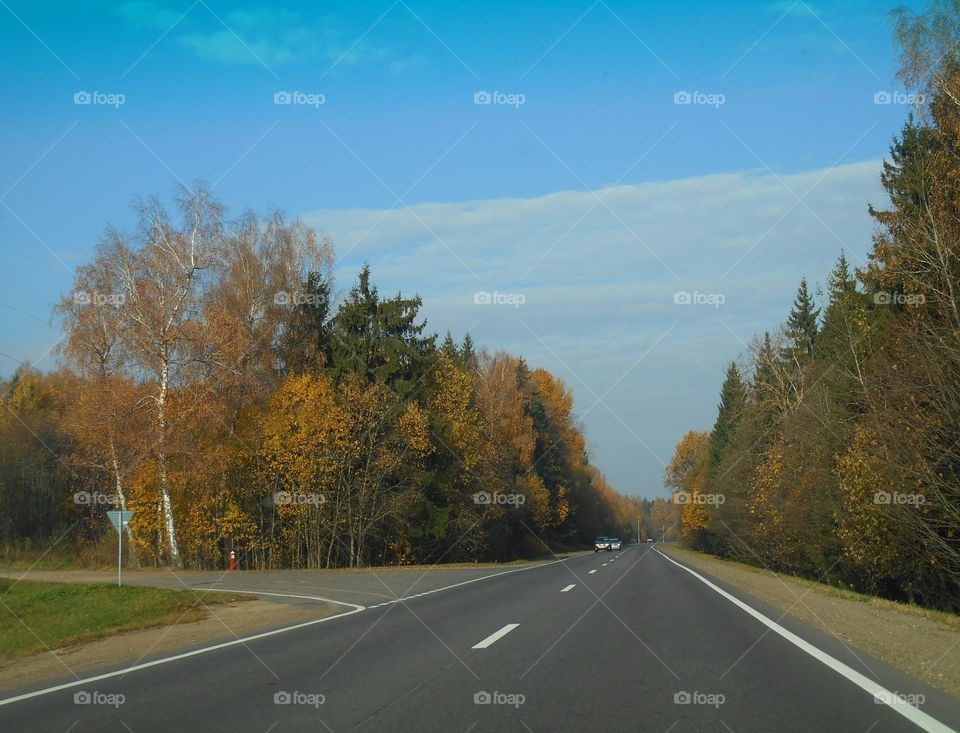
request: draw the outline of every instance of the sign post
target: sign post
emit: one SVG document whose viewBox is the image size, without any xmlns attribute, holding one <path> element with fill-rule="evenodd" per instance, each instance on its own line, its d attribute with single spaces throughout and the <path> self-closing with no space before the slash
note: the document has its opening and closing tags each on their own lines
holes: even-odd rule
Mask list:
<svg viewBox="0 0 960 733">
<path fill-rule="evenodd" d="M 123 533 L 126 529 L 133 515 L 133 511 L 125 511 L 114 510 L 106 512 L 111 523 L 118 533 L 118 587 L 122 586 L 122 539 Z"/>
</svg>

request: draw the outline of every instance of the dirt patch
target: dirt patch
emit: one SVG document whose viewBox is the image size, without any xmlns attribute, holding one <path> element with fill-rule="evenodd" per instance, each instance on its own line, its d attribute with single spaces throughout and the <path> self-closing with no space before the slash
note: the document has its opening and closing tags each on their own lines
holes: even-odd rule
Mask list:
<svg viewBox="0 0 960 733">
<path fill-rule="evenodd" d="M 699 569 L 808 624 L 833 636 L 849 646 L 863 651 L 934 687 L 960 698 L 960 625 L 954 616 L 933 613 L 878 599 L 865 600 L 830 587 L 777 574 L 675 547 L 660 547 L 684 563 Z"/>
<path fill-rule="evenodd" d="M 227 641 L 259 629 L 286 625 L 309 619 L 326 617 L 346 609 L 333 604 L 317 603 L 306 605 L 293 605 L 255 600 L 207 607 L 207 617 L 198 621 L 170 626 L 123 633 L 95 641 L 18 659 L 0 665 L 0 690 L 8 690 L 52 679 L 61 678 L 107 665 L 135 663 L 144 657 L 177 650 L 193 645 L 216 640 Z"/>
</svg>

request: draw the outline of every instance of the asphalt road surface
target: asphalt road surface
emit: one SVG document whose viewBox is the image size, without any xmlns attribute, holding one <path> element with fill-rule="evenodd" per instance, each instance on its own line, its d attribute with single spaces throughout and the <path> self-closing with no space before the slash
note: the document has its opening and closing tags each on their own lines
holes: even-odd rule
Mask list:
<svg viewBox="0 0 960 733">
<path fill-rule="evenodd" d="M 614 553 L 586 554 L 544 564 L 504 570 L 472 569 L 340 574 L 233 573 L 227 577 L 191 575 L 190 585 L 317 596 L 346 602 L 339 616 L 146 660 L 133 668 L 116 668 L 6 694 L 0 702 L 0 731 L 100 732 L 197 731 L 411 731 L 534 731 L 656 731 L 675 733 L 686 731 L 839 731 L 855 733 L 890 731 L 947 731 L 960 727 L 960 703 L 698 572 L 691 571 L 647 544 Z"/>
</svg>

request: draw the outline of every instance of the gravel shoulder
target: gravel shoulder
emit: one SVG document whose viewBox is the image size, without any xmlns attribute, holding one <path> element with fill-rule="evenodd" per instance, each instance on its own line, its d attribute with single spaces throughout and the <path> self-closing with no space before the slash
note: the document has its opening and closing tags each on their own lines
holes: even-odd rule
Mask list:
<svg viewBox="0 0 960 733">
<path fill-rule="evenodd" d="M 826 585 L 799 579 L 675 546 L 658 544 L 657 547 L 685 564 L 701 570 L 773 607 L 781 610 L 853 648 L 859 649 L 924 682 L 960 699 L 960 616 L 937 612 L 840 590 Z"/>
</svg>

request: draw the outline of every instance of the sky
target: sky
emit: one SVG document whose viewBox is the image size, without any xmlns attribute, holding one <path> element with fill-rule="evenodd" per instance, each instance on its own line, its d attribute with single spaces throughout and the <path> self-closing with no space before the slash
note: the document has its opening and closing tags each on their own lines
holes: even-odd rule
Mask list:
<svg viewBox="0 0 960 733">
<path fill-rule="evenodd" d="M 50 306 L 71 289 L 73 268 L 89 261 L 106 225 L 130 226 L 135 197 L 156 194 L 169 201 L 176 185 L 207 181 L 232 213 L 279 208 L 330 235 L 337 250 L 337 289 L 347 291 L 365 261 L 382 293 L 422 294 L 428 329 L 512 352 L 562 378 L 575 395 L 575 408 L 584 425 L 592 460 L 622 493 L 663 496 L 662 470 L 685 431 L 711 429 L 726 364 L 743 356 L 752 337 L 784 321 L 801 277 L 822 285 L 842 249 L 854 265 L 864 265 L 874 228 L 866 207 L 886 203 L 878 179 L 881 163 L 910 109 L 910 93 L 898 82 L 888 7 L 882 2 L 627 2 L 623 0 L 468 3 L 396 1 L 235 3 L 211 0 L 60 3 L 0 0 L 0 38 L 6 59 L 0 71 L 0 290 L 0 374 L 9 375 L 22 361 L 50 370 L 59 331 Z"/>
</svg>

